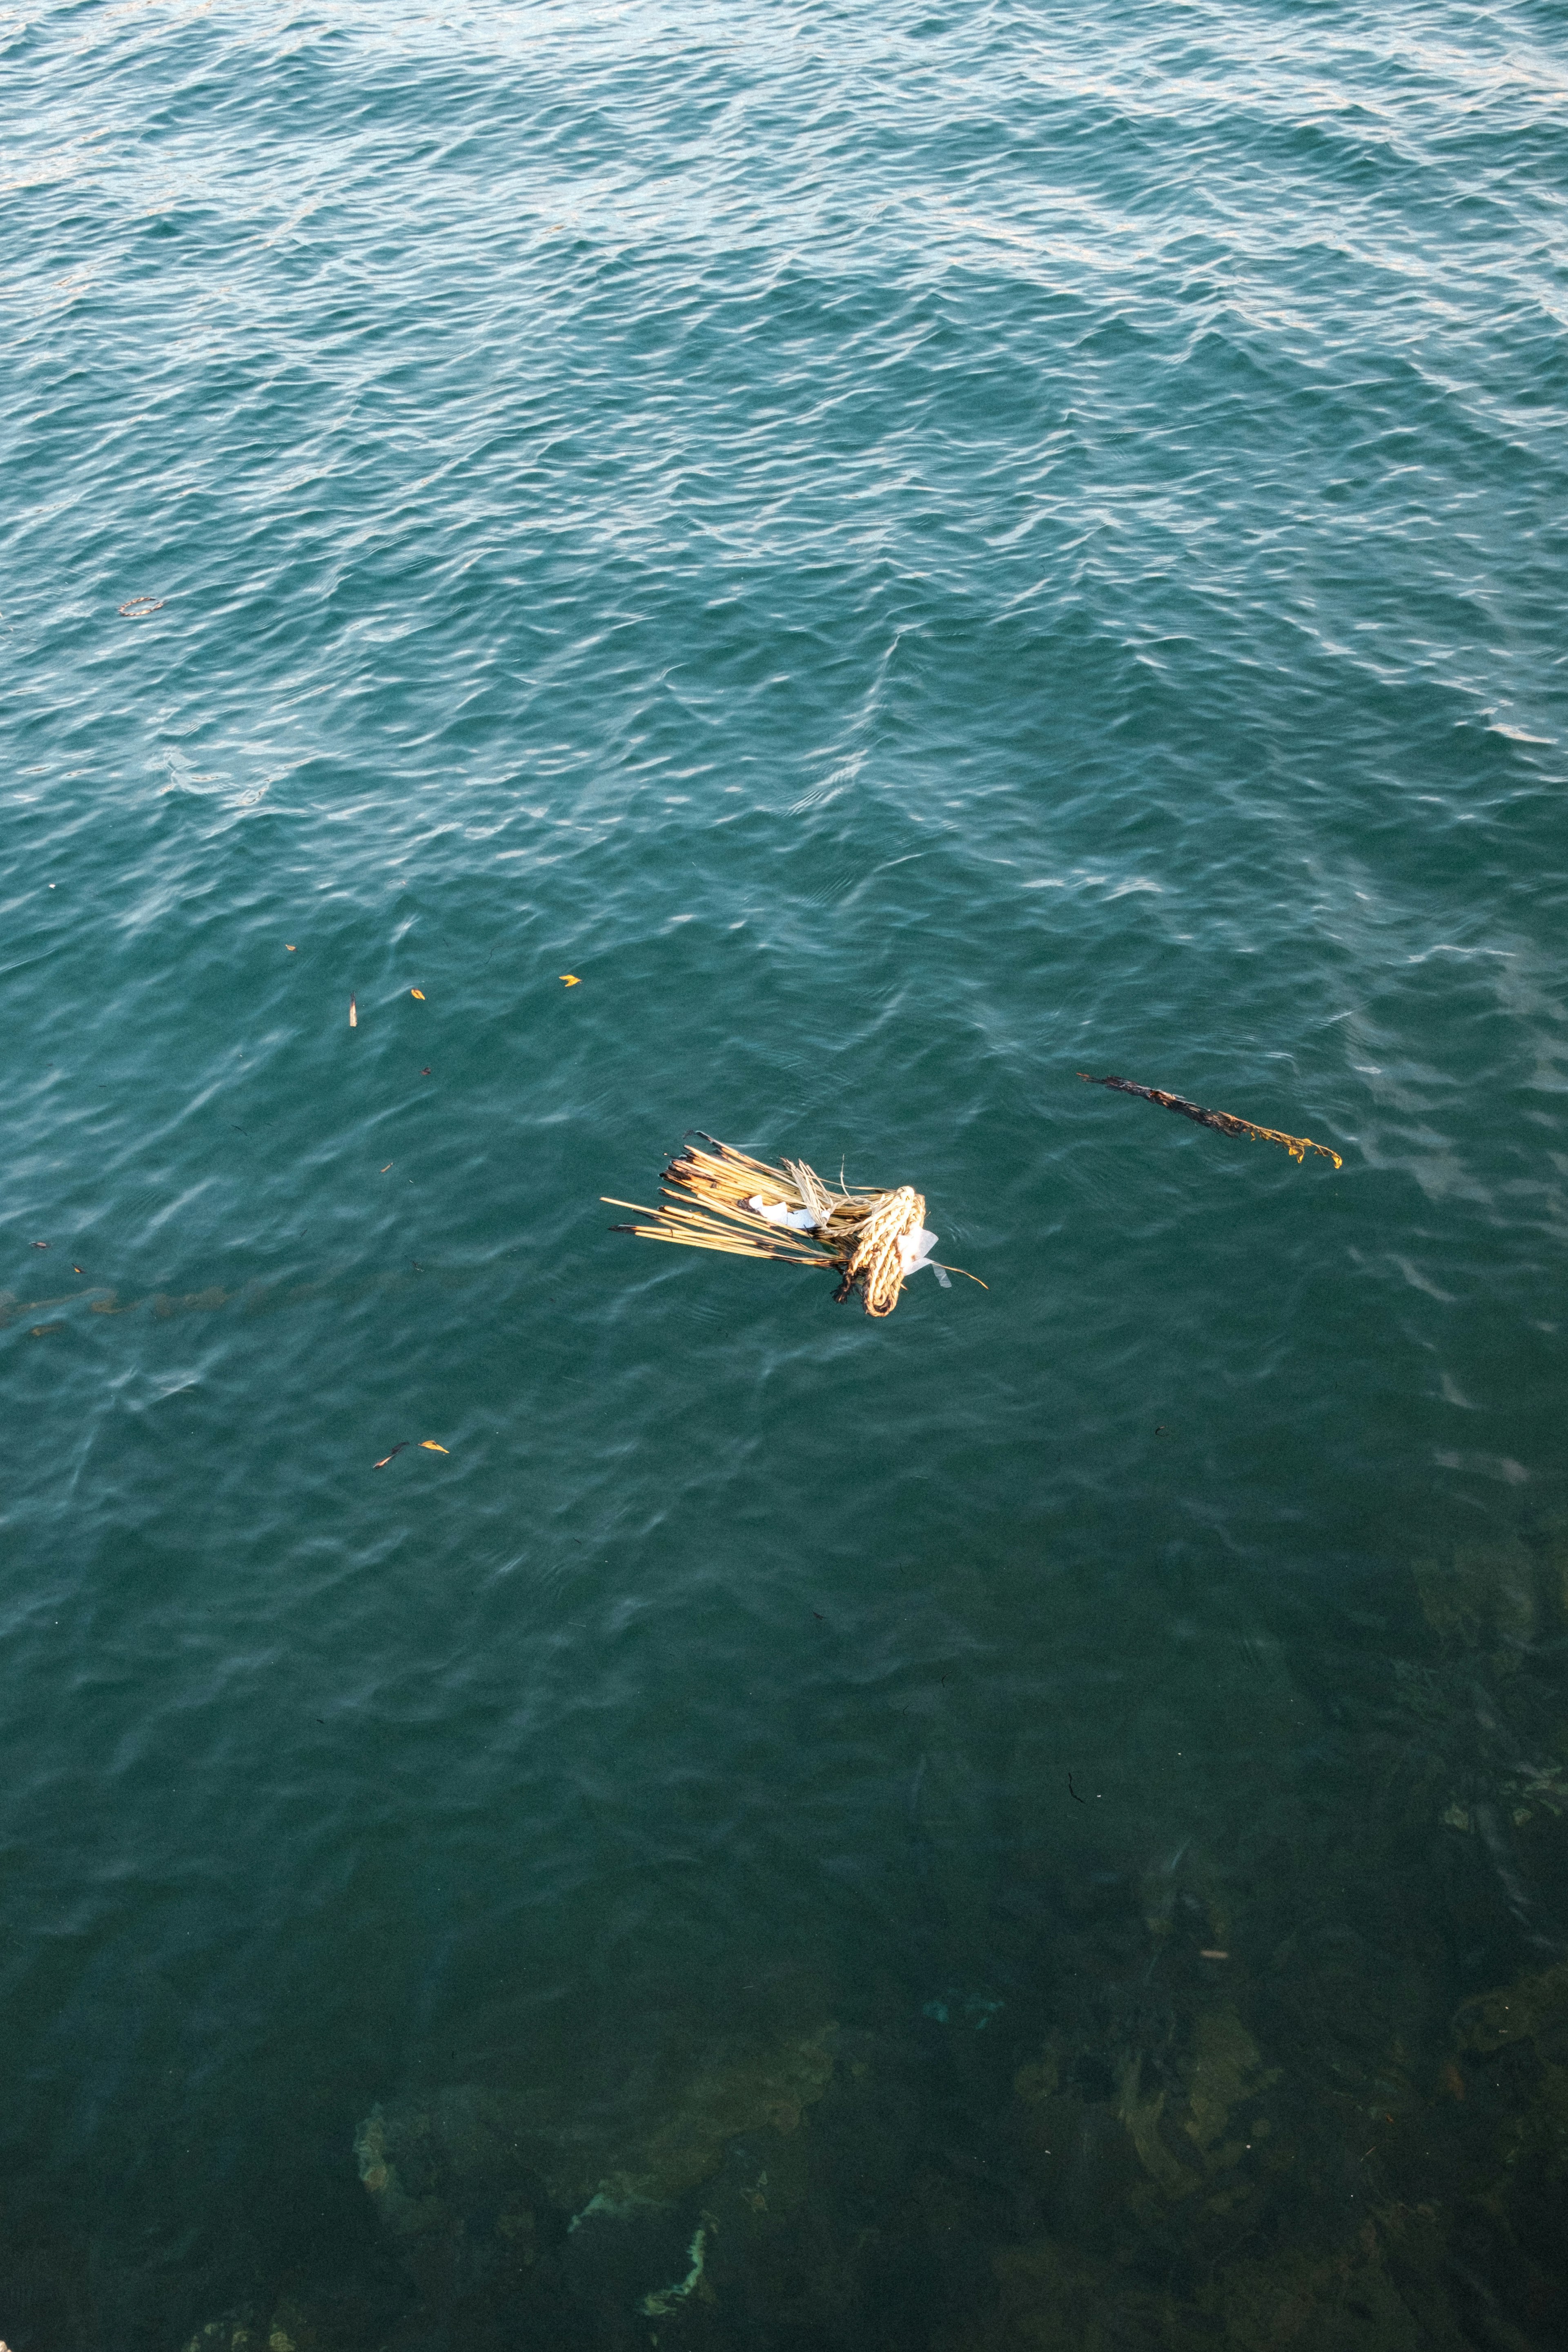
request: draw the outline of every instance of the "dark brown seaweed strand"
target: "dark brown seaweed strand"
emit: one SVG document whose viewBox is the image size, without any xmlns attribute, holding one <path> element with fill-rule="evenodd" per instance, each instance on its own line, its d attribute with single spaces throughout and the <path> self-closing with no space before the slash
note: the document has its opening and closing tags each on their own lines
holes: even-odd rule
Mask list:
<svg viewBox="0 0 1568 2352">
<path fill-rule="evenodd" d="M 1172 1092 L 1144 1087 L 1114 1076 L 1097 1077 L 1079 1072 L 1079 1079 L 1146 1098 L 1205 1126 L 1228 1135 L 1274 1142 L 1286 1149 L 1294 1160 L 1302 1161 L 1308 1150 L 1332 1160 L 1336 1169 L 1342 1168 L 1342 1159 L 1337 1152 L 1309 1139 L 1291 1136 L 1219 1111 L 1205 1108 Z"/>
</svg>

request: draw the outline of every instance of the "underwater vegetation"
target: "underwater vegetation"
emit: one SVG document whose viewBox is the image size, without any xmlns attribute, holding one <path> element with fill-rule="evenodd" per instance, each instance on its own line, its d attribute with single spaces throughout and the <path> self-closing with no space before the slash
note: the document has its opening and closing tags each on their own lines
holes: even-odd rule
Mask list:
<svg viewBox="0 0 1568 2352">
<path fill-rule="evenodd" d="M 909 1974 L 862 1986 L 780 1965 L 761 2008 L 735 1990 L 658 2018 L 578 2075 L 538 2060 L 491 2079 L 390 2091 L 360 2119 L 352 2151 L 384 2266 L 375 2297 L 279 2279 L 169 2347 L 178 2352 L 503 2352 L 532 2345 L 592 2352 L 1549 2352 L 1568 2340 L 1568 1939 L 1557 1898 L 1568 1881 L 1568 1727 L 1555 1670 L 1568 1629 L 1564 1544 L 1555 1530 L 1420 1557 L 1405 1578 L 1405 1638 L 1333 1699 L 1349 1728 L 1342 1767 L 1365 1787 L 1363 1884 L 1387 1884 L 1382 1917 L 1360 1923 L 1335 1868 L 1340 1807 L 1298 1823 L 1285 1867 L 1279 1827 L 1238 1817 L 1231 1846 L 1193 1837 L 1157 1851 L 1121 1846 L 1090 1816 L 1078 1864 L 1044 1846 L 1029 1748 L 1011 1756 L 1005 1834 L 986 1840 L 993 1782 L 958 1749 L 924 1753 L 910 1784 Z"/>
<path fill-rule="evenodd" d="M 991 2146 L 942 2154 L 910 2132 L 908 2059 L 873 2035 L 813 2025 L 791 2043 L 697 2054 L 670 2111 L 616 2150 L 607 2127 L 561 2139 L 528 2101 L 464 2086 L 378 2106 L 357 2135 L 360 2175 L 408 2286 L 408 2309 L 391 2329 L 366 2334 L 286 2295 L 206 2324 L 183 2352 L 419 2352 L 444 2344 L 794 2347 L 930 2343 L 933 2352 L 1257 2352 L 1300 2343 L 1354 2352 L 1554 2342 L 1568 2308 L 1545 2253 L 1568 2186 L 1568 1962 L 1474 1995 L 1451 2019 L 1440 2065 L 1384 2052 L 1396 2107 L 1374 2119 L 1365 2099 L 1313 2100 L 1228 1994 L 1112 2021 L 1098 2051 L 1063 2031 L 1016 2068 L 991 2120 Z M 1510 2312 L 1489 2284 L 1505 2256 L 1519 2291 Z"/>
<path fill-rule="evenodd" d="M 309 2314 L 286 2298 L 264 2317 L 251 2311 L 236 2317 L 207 2324 L 191 2338 L 185 2352 L 316 2352 L 323 2339 Z"/>
</svg>

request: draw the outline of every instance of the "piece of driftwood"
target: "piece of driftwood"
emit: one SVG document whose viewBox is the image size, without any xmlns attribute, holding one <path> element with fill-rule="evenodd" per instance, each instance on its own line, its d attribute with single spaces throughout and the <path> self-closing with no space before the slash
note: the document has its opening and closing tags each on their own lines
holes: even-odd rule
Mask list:
<svg viewBox="0 0 1568 2352">
<path fill-rule="evenodd" d="M 1077 1074 L 1084 1081 L 1141 1097 L 1225 1134 L 1271 1142 L 1284 1147 L 1295 1160 L 1302 1162 L 1308 1150 L 1331 1159 L 1337 1170 L 1342 1167 L 1342 1159 L 1337 1152 L 1309 1139 L 1289 1135 L 1229 1114 L 1200 1107 L 1174 1093 L 1142 1086 L 1115 1076 L 1098 1077 L 1080 1072 Z"/>
</svg>

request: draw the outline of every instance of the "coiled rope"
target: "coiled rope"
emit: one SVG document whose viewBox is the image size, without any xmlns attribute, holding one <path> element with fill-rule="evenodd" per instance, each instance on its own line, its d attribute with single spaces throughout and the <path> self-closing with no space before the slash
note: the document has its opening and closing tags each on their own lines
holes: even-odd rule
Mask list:
<svg viewBox="0 0 1568 2352">
<path fill-rule="evenodd" d="M 859 1223 L 840 1286 L 835 1295 L 837 1303 L 846 1303 L 858 1284 L 866 1314 L 876 1318 L 890 1314 L 898 1303 L 909 1255 L 904 1244 L 924 1226 L 925 1199 L 906 1184 L 886 1193 Z"/>
</svg>

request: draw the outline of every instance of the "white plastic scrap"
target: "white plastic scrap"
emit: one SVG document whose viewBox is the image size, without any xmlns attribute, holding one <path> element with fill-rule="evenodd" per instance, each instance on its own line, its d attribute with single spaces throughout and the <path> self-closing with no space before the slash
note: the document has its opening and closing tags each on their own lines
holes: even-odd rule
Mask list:
<svg viewBox="0 0 1568 2352">
<path fill-rule="evenodd" d="M 746 1206 L 764 1221 L 776 1226 L 788 1227 L 800 1232 L 816 1231 L 816 1222 L 813 1210 L 805 1206 L 791 1212 L 784 1202 L 766 1202 L 760 1194 L 748 1200 Z"/>
<path fill-rule="evenodd" d="M 900 1244 L 903 1278 L 907 1278 L 930 1264 L 942 1287 L 948 1290 L 952 1286 L 946 1270 L 930 1257 L 940 1236 L 922 1227 L 903 1238 Z M 816 1216 L 808 1206 L 791 1211 L 784 1202 L 767 1202 L 761 1194 L 749 1198 L 745 1205 L 762 1220 L 774 1225 L 805 1233 L 817 1231 Z"/>
<path fill-rule="evenodd" d="M 931 1262 L 930 1255 L 939 1237 L 936 1234 L 921 1228 L 904 1237 L 900 1245 L 903 1275 L 906 1279 L 913 1273 Z"/>
</svg>

